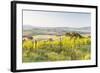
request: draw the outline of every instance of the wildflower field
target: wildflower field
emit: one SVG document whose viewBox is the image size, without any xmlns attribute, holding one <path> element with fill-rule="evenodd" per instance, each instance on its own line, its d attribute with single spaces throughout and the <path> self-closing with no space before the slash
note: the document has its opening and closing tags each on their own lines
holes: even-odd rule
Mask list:
<svg viewBox="0 0 100 73">
<path fill-rule="evenodd" d="M 91 39 L 90 37 L 86 35 L 82 35 L 82 37 L 71 36 L 61 35 L 60 36 L 54 35 L 35 35 L 34 37 L 33 35 L 31 39 L 26 38 L 28 39 L 24 40 L 23 39 L 22 50 L 22 60 L 24 63 L 33 62 L 40 62 L 55 61 L 62 61 L 67 60 L 65 61 L 69 60 L 71 61 L 72 60 L 87 60 L 91 59 Z M 47 38 L 45 39 L 41 38 L 43 37 Z"/>
</svg>

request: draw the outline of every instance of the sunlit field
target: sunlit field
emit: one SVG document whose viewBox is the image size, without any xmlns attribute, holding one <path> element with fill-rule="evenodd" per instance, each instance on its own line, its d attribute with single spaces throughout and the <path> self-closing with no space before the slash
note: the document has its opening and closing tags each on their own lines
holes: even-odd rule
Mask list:
<svg viewBox="0 0 100 73">
<path fill-rule="evenodd" d="M 83 35 L 82 35 L 78 33 L 77 34 L 78 35 L 73 35 L 74 33 L 71 34 L 71 33 L 68 33 L 64 35 L 34 35 L 30 37 L 23 37 L 22 52 L 23 52 L 22 55 L 22 61 L 26 63 L 31 62 L 40 62 L 55 61 L 63 61 L 67 60 L 65 61 L 78 60 L 90 60 L 91 58 L 91 38 L 90 36 L 85 34 Z"/>
</svg>

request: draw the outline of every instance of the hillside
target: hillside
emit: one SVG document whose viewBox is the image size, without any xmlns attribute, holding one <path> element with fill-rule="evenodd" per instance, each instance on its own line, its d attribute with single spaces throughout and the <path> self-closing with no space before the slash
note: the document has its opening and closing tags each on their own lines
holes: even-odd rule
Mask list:
<svg viewBox="0 0 100 73">
<path fill-rule="evenodd" d="M 23 28 L 23 35 L 29 33 L 31 35 L 35 34 L 34 35 L 40 34 L 43 35 L 44 34 L 48 34 L 52 35 L 59 34 L 63 35 L 64 34 L 67 32 L 76 32 L 82 34 L 90 34 L 91 28 L 89 27 L 82 27 L 78 28 L 66 27 L 35 27 L 27 25 L 24 25 Z"/>
</svg>

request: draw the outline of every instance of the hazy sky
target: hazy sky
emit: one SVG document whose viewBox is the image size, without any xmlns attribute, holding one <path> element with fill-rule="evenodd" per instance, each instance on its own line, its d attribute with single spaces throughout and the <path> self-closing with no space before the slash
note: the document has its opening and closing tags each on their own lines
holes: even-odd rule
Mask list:
<svg viewBox="0 0 100 73">
<path fill-rule="evenodd" d="M 56 12 L 42 11 L 25 11 L 24 9 L 23 14 L 23 25 L 31 25 L 37 27 L 84 27 L 91 26 L 91 14 L 89 13 L 78 13 L 72 12 L 74 13 L 70 12 Z"/>
</svg>

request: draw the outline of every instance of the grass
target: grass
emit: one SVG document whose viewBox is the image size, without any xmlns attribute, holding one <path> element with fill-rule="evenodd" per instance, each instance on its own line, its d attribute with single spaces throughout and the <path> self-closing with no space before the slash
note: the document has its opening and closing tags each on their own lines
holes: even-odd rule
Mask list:
<svg viewBox="0 0 100 73">
<path fill-rule="evenodd" d="M 23 50 L 22 56 L 22 60 L 24 63 L 33 62 L 41 62 L 52 61 L 56 61 L 71 60 L 87 60 L 91 59 L 91 39 L 89 37 L 79 38 L 74 38 L 70 39 L 70 37 L 66 36 L 61 36 L 59 37 L 54 37 L 55 40 L 43 40 L 35 42 L 30 39 L 26 40 L 27 41 L 23 41 L 23 48 L 22 52 Z"/>
</svg>

